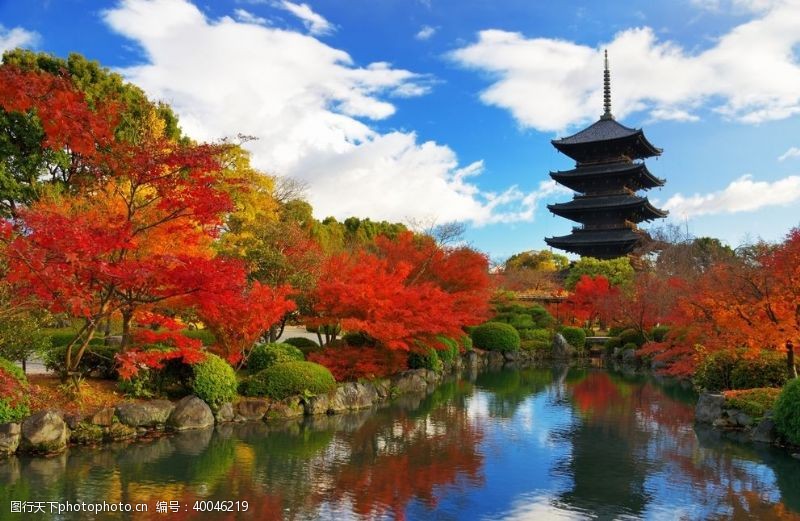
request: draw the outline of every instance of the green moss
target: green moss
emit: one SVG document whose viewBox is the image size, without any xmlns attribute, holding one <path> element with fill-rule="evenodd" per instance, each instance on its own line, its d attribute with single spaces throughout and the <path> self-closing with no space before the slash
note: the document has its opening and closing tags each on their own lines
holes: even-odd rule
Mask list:
<svg viewBox="0 0 800 521">
<path fill-rule="evenodd" d="M 754 389 L 727 391 L 725 394 L 725 407 L 730 408 L 737 409 L 744 412 L 755 419 L 763 417 L 766 412 L 773 409 L 781 392 L 781 388 L 754 388 Z"/>
<path fill-rule="evenodd" d="M 71 432 L 70 439 L 73 443 L 84 444 L 94 444 L 99 443 L 102 441 L 104 434 L 102 427 L 96 425 L 85 423 L 80 423 Z"/>
<path fill-rule="evenodd" d="M 585 331 L 581 328 L 568 326 L 562 328 L 561 333 L 565 340 L 572 346 L 578 349 L 582 349 L 585 345 L 586 335 Z"/>
</svg>

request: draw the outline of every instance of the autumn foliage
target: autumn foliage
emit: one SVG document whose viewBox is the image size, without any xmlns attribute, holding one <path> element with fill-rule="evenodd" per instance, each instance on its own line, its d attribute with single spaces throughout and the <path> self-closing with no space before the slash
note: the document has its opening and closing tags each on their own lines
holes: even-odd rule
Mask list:
<svg viewBox="0 0 800 521">
<path fill-rule="evenodd" d="M 481 323 L 488 315 L 488 294 L 489 290 L 488 263 L 484 256 L 466 248 L 446 249 L 439 246 L 431 239 L 406 232 L 393 241 L 383 238 L 378 239 L 376 252 L 361 251 L 333 255 L 323 264 L 322 274 L 311 298 L 315 315 L 310 321 L 320 324 L 338 324 L 345 330 L 362 332 L 387 349 L 412 350 L 417 340 L 431 338 L 437 335 L 461 336 L 461 326 Z"/>
</svg>

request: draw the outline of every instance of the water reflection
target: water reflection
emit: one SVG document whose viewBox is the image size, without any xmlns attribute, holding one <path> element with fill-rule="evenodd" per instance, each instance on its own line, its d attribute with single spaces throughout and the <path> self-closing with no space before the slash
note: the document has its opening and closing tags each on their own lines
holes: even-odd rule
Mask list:
<svg viewBox="0 0 800 521">
<path fill-rule="evenodd" d="M 230 425 L 127 445 L 121 444 L 99 449 L 76 449 L 55 458 L 11 458 L 0 462 L 0 519 L 8 518 L 10 501 L 147 502 L 149 514 L 127 515 L 128 519 L 593 519 L 800 519 L 800 463 L 778 450 L 729 442 L 713 431 L 694 430 L 692 396 L 678 386 L 658 384 L 645 378 L 586 368 L 548 367 L 485 373 L 443 384 L 427 397 L 405 397 L 385 410 L 285 422 Z M 198 513 L 192 509 L 197 500 L 235 500 L 249 502 L 248 512 Z M 180 510 L 166 515 L 154 512 L 158 501 L 178 501 Z M 94 517 L 74 515 L 63 519 L 90 519 Z M 96 519 L 120 519 L 117 513 Z"/>
</svg>

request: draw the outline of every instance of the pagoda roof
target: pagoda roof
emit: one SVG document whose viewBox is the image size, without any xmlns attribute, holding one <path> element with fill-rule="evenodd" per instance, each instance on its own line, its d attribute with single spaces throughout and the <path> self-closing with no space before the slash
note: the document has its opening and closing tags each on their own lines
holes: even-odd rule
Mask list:
<svg viewBox="0 0 800 521">
<path fill-rule="evenodd" d="M 626 194 L 618 194 L 616 195 L 590 196 L 577 196 L 572 201 L 548 205 L 548 209 L 554 214 L 574 220 L 575 217 L 604 210 L 640 210 L 640 213 L 630 220 L 643 221 L 665 217 L 668 213 L 654 207 L 647 198 Z"/>
<path fill-rule="evenodd" d="M 545 241 L 549 246 L 581 255 L 586 255 L 601 258 L 611 258 L 623 256 L 633 250 L 639 242 L 647 236 L 644 232 L 632 230 L 628 228 L 620 228 L 616 229 L 594 230 L 574 230 L 570 235 L 546 238 Z"/>
<path fill-rule="evenodd" d="M 641 129 L 629 128 L 619 123 L 609 115 L 605 115 L 588 127 L 574 134 L 551 142 L 556 149 L 579 162 L 589 162 L 597 152 L 597 145 L 604 145 L 609 148 L 623 148 L 632 159 L 638 159 L 660 155 L 662 150 L 656 147 L 649 142 Z"/>
<path fill-rule="evenodd" d="M 579 188 L 583 181 L 588 181 L 596 178 L 608 176 L 620 177 L 623 176 L 636 176 L 642 188 L 651 188 L 663 186 L 665 184 L 665 180 L 656 177 L 649 171 L 644 163 L 638 162 L 615 162 L 592 165 L 583 165 L 571 170 L 563 171 L 550 172 L 550 177 L 559 183 L 570 188 L 575 189 Z"/>
</svg>

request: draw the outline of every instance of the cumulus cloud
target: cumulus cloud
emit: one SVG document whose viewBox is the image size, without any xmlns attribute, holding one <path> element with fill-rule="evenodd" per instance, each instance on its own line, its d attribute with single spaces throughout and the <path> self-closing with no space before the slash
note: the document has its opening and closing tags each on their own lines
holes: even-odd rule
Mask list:
<svg viewBox="0 0 800 521">
<path fill-rule="evenodd" d="M 6 51 L 19 47 L 31 47 L 36 45 L 40 38 L 38 33 L 18 27 L 7 29 L 0 24 L 0 55 Z"/>
<path fill-rule="evenodd" d="M 778 157 L 778 161 L 784 161 L 789 158 L 800 157 L 800 148 L 796 147 L 790 147 L 785 153 Z"/>
<path fill-rule="evenodd" d="M 697 194 L 688 197 L 680 194 L 673 195 L 665 204 L 664 208 L 670 211 L 672 215 L 682 218 L 706 215 L 725 214 L 754 211 L 769 206 L 785 206 L 800 200 L 800 176 L 791 176 L 771 182 L 761 181 L 754 181 L 751 175 L 745 175 L 730 183 L 725 189 L 705 195 Z"/>
<path fill-rule="evenodd" d="M 436 33 L 437 29 L 431 26 L 425 25 L 415 34 L 415 39 L 424 41 L 429 39 Z"/>
<path fill-rule="evenodd" d="M 277 5 L 288 11 L 300 19 L 311 35 L 325 35 L 333 32 L 335 28 L 329 21 L 314 11 L 306 3 L 298 4 L 286 0 L 284 0 Z"/>
<path fill-rule="evenodd" d="M 706 50 L 694 51 L 671 41 L 659 39 L 650 27 L 631 28 L 617 33 L 613 39 L 595 48 L 564 40 L 545 38 L 527 38 L 519 33 L 497 30 L 480 31 L 476 42 L 450 53 L 451 59 L 462 66 L 489 73 L 494 82 L 481 93 L 482 102 L 509 110 L 521 125 L 545 131 L 558 131 L 596 118 L 602 111 L 602 48 L 608 48 L 612 73 L 613 112 L 618 117 L 645 110 L 651 119 L 697 120 L 699 108 L 709 108 L 727 118 L 747 123 L 757 123 L 789 117 L 800 112 L 800 68 L 794 50 L 800 42 L 800 0 L 765 1 L 739 0 L 739 4 L 750 7 L 751 19 L 722 35 Z"/>
<path fill-rule="evenodd" d="M 130 80 L 145 89 L 152 97 L 166 101 L 176 110 L 188 135 L 207 141 L 241 133 L 260 138 L 248 144 L 256 166 L 267 171 L 298 178 L 310 184 L 309 198 L 319 217 L 330 215 L 340 218 L 354 215 L 393 220 L 434 218 L 440 222 L 459 220 L 482 224 L 532 219 L 537 203 L 557 190 L 547 182 L 529 194 L 514 186 L 496 193 L 481 191 L 475 181 L 484 168 L 481 162 L 462 167 L 451 148 L 431 141 L 420 142 L 414 132 L 377 132 L 370 123 L 393 115 L 392 97 L 421 95 L 428 91 L 429 78 L 381 61 L 359 68 L 346 52 L 327 45 L 312 36 L 275 27 L 243 23 L 231 17 L 210 20 L 196 6 L 183 0 L 126 0 L 103 14 L 111 28 L 139 44 L 144 51 L 145 63 L 120 71 Z"/>
</svg>

